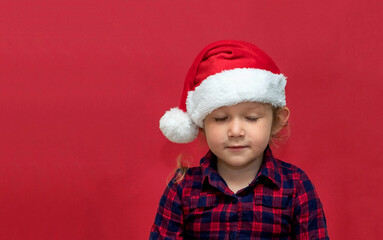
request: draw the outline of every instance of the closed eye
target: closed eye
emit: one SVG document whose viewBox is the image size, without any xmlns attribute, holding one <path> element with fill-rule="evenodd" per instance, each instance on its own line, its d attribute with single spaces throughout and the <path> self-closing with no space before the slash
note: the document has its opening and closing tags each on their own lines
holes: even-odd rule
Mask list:
<svg viewBox="0 0 383 240">
<path fill-rule="evenodd" d="M 254 122 L 258 120 L 260 118 L 256 117 L 246 117 L 247 120 Z"/>
<path fill-rule="evenodd" d="M 228 119 L 226 118 L 228 117 L 217 117 L 213 119 L 217 122 L 222 122 Z"/>
</svg>

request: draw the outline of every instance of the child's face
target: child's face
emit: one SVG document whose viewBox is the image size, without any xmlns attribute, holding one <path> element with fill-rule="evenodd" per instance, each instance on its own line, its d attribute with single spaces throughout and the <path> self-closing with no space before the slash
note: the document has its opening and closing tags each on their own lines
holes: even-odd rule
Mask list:
<svg viewBox="0 0 383 240">
<path fill-rule="evenodd" d="M 257 161 L 262 161 L 263 153 L 269 142 L 271 134 L 272 128 L 273 113 L 271 107 L 265 104 L 253 102 L 245 102 L 232 106 L 219 108 L 215 110 L 204 119 L 204 131 L 208 145 L 212 152 L 217 156 L 218 164 L 222 164 L 234 169 L 243 169 Z"/>
</svg>

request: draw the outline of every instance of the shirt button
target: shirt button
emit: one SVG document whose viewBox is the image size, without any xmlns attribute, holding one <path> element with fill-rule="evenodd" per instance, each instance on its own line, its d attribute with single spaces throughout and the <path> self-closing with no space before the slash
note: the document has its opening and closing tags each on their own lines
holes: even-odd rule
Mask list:
<svg viewBox="0 0 383 240">
<path fill-rule="evenodd" d="M 229 235 L 229 239 L 231 240 L 235 239 L 236 235 L 236 233 L 235 232 L 231 232 Z"/>
<path fill-rule="evenodd" d="M 237 198 L 233 198 L 232 201 L 233 204 L 237 203 L 238 199 Z"/>
</svg>

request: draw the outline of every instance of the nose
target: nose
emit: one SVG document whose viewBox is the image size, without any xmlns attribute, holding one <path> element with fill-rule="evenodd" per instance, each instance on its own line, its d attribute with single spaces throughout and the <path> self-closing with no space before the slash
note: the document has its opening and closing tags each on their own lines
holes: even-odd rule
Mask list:
<svg viewBox="0 0 383 240">
<path fill-rule="evenodd" d="M 229 124 L 228 132 L 228 136 L 231 137 L 243 137 L 245 134 L 245 130 L 244 130 L 242 122 L 238 119 L 232 119 Z"/>
</svg>

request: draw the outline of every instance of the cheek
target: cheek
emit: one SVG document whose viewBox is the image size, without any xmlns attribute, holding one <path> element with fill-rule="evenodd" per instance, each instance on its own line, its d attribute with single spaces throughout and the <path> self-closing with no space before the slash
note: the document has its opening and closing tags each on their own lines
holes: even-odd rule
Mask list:
<svg viewBox="0 0 383 240">
<path fill-rule="evenodd" d="M 218 131 L 218 129 L 208 127 L 210 128 L 204 130 L 205 134 L 206 141 L 210 148 L 213 148 L 215 144 L 216 145 L 220 144 L 224 139 L 224 137 L 222 131 Z"/>
<path fill-rule="evenodd" d="M 251 139 L 252 142 L 262 144 L 260 143 L 267 142 L 268 142 L 270 137 L 270 132 L 264 131 L 260 132 L 254 133 L 256 132 L 254 132 L 249 135 L 248 138 Z"/>
<path fill-rule="evenodd" d="M 205 133 L 206 139 L 208 144 L 215 144 L 219 142 L 222 137 L 219 133 Z"/>
<path fill-rule="evenodd" d="M 255 140 L 260 142 L 264 141 L 268 142 L 270 138 L 272 133 L 271 130 L 271 124 L 267 122 L 265 122 L 265 123 L 258 126 L 257 127 L 256 129 L 252 129 L 249 133 L 251 136 L 251 138 Z"/>
</svg>

